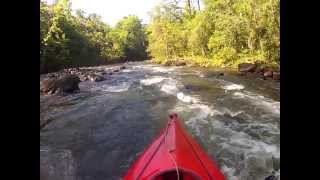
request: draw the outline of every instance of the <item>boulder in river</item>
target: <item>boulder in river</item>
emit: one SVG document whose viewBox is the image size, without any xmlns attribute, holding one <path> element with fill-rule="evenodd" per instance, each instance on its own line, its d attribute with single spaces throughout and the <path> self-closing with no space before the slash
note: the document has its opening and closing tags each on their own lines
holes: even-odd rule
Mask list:
<svg viewBox="0 0 320 180">
<path fill-rule="evenodd" d="M 56 83 L 57 80 L 53 77 L 49 78 L 47 78 L 41 81 L 40 82 L 40 92 L 47 93 L 48 93 L 54 89 L 55 89 Z"/>
<path fill-rule="evenodd" d="M 57 89 L 63 91 L 61 92 L 71 93 L 75 91 L 75 90 L 79 90 L 79 86 L 80 80 L 78 76 L 74 75 L 66 75 L 56 81 Z"/>
<path fill-rule="evenodd" d="M 255 69 L 255 73 L 258 74 L 263 74 L 265 70 L 263 67 L 258 67 Z"/>
<path fill-rule="evenodd" d="M 224 73 L 223 72 L 219 72 L 217 76 L 219 77 L 220 76 L 224 76 Z"/>
<path fill-rule="evenodd" d="M 177 66 L 185 66 L 186 64 L 186 62 L 179 60 L 180 61 L 175 61 L 174 65 Z"/>
<path fill-rule="evenodd" d="M 244 72 L 238 72 L 238 75 L 243 76 L 247 74 Z"/>
<path fill-rule="evenodd" d="M 80 80 L 83 81 L 87 81 L 88 79 L 89 78 L 85 75 L 81 75 L 83 76 L 80 76 Z"/>
<path fill-rule="evenodd" d="M 48 94 L 52 94 L 61 92 L 66 93 L 71 93 L 77 90 L 79 90 L 79 84 L 80 80 L 78 76 L 74 75 L 65 75 L 58 79 L 54 78 L 52 78 L 46 79 L 40 82 L 40 92 L 46 93 Z"/>
<path fill-rule="evenodd" d="M 273 72 L 271 70 L 267 70 L 269 71 L 264 72 L 263 76 L 264 74 L 264 77 L 268 78 L 266 77 L 272 77 L 273 76 Z"/>
<path fill-rule="evenodd" d="M 255 64 L 249 63 L 242 63 L 238 65 L 238 71 L 241 72 L 254 72 L 257 66 Z"/>
<path fill-rule="evenodd" d="M 179 59 L 175 60 L 169 60 L 165 61 L 164 65 L 167 66 L 185 66 L 186 65 L 186 61 L 185 63 L 184 59 Z"/>
<path fill-rule="evenodd" d="M 273 72 L 272 76 L 273 80 L 280 80 L 280 72 Z"/>
</svg>

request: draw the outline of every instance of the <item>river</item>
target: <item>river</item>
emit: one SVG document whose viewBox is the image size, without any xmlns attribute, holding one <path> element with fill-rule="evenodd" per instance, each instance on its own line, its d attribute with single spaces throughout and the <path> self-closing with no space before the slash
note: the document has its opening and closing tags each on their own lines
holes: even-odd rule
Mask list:
<svg viewBox="0 0 320 180">
<path fill-rule="evenodd" d="M 93 82 L 87 81 L 79 83 L 80 92 L 64 96 L 40 95 L 40 119 L 50 119 L 50 123 L 40 130 L 40 155 L 42 176 L 49 176 L 53 179 L 70 179 L 91 180 L 120 179 L 134 160 L 159 132 L 165 125 L 169 112 L 176 112 L 183 121 L 184 126 L 188 130 L 204 149 L 217 163 L 227 178 L 231 180 L 262 180 L 273 172 L 280 178 L 280 83 L 272 80 L 265 81 L 251 77 L 239 76 L 232 72 L 226 72 L 220 77 L 217 69 L 209 69 L 189 67 L 166 67 L 145 62 L 132 62 L 125 65 L 126 69 L 112 75 L 106 75 L 106 80 L 101 82 Z M 93 68 L 106 69 L 113 66 L 101 66 Z"/>
</svg>

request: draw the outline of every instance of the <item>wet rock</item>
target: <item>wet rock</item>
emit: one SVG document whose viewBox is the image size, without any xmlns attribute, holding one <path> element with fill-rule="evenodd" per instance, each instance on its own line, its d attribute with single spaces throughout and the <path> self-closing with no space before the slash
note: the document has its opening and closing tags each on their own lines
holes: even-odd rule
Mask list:
<svg viewBox="0 0 320 180">
<path fill-rule="evenodd" d="M 280 72 L 273 72 L 272 78 L 274 79 L 272 80 L 280 80 Z"/>
<path fill-rule="evenodd" d="M 86 76 L 80 76 L 80 80 L 83 81 L 87 81 L 88 79 L 88 77 Z"/>
<path fill-rule="evenodd" d="M 113 72 L 119 72 L 119 69 L 114 69 Z"/>
<path fill-rule="evenodd" d="M 75 90 L 79 90 L 79 86 L 80 80 L 78 76 L 74 75 L 67 75 L 57 80 L 56 85 L 57 85 L 57 89 L 62 91 L 63 92 L 71 93 L 75 91 Z"/>
<path fill-rule="evenodd" d="M 265 70 L 263 67 L 258 67 L 255 69 L 255 73 L 258 74 L 263 74 Z"/>
<path fill-rule="evenodd" d="M 164 63 L 165 66 L 185 66 L 186 64 L 186 62 L 182 59 L 178 60 L 180 59 L 176 60 L 169 60 Z"/>
<path fill-rule="evenodd" d="M 70 150 L 62 150 L 56 151 L 44 149 L 40 151 L 40 179 L 45 180 L 76 180 L 76 174 L 75 161 Z"/>
<path fill-rule="evenodd" d="M 106 73 L 98 72 L 97 73 L 93 73 L 98 76 L 102 76 Z"/>
<path fill-rule="evenodd" d="M 220 76 L 224 76 L 224 74 L 225 73 L 222 72 L 218 73 L 217 77 L 218 76 L 219 77 Z"/>
<path fill-rule="evenodd" d="M 263 73 L 264 77 L 269 78 L 267 77 L 272 77 L 273 76 L 273 72 L 269 70 L 265 72 L 264 71 L 264 75 Z"/>
<path fill-rule="evenodd" d="M 87 77 L 91 80 L 89 81 L 98 82 L 103 81 L 106 79 L 104 77 L 96 74 L 91 74 Z"/>
<path fill-rule="evenodd" d="M 55 78 L 46 79 L 40 82 L 40 92 L 41 92 L 49 94 L 62 93 L 71 93 L 77 90 L 79 90 L 79 84 L 80 80 L 78 76 L 74 75 L 65 75 L 60 78 L 59 79 Z"/>
<path fill-rule="evenodd" d="M 52 73 L 51 73 L 47 74 L 48 79 L 49 78 L 53 78 L 56 77 L 56 74 Z"/>
<path fill-rule="evenodd" d="M 56 85 L 55 84 L 57 80 L 56 79 L 52 77 L 53 78 L 47 78 L 41 81 L 40 82 L 40 92 L 47 93 L 48 93 L 55 88 Z"/>
<path fill-rule="evenodd" d="M 120 69 L 126 69 L 126 67 L 125 66 L 121 66 Z"/>
<path fill-rule="evenodd" d="M 241 72 L 254 72 L 257 66 L 255 64 L 249 63 L 242 63 L 238 65 L 238 71 Z"/>
<path fill-rule="evenodd" d="M 173 64 L 176 66 L 185 66 L 186 64 L 186 62 L 182 61 L 177 61 Z"/>
</svg>

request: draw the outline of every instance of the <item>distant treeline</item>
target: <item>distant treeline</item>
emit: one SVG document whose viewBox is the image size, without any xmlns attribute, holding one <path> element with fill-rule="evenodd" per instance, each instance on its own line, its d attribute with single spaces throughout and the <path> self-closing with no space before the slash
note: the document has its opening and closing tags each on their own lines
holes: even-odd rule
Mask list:
<svg viewBox="0 0 320 180">
<path fill-rule="evenodd" d="M 148 27 L 149 51 L 154 58 L 156 62 L 165 63 L 169 61 L 175 61 L 179 59 L 183 59 L 189 63 L 204 66 L 234 66 L 243 62 L 249 62 L 253 63 L 257 61 L 272 65 L 279 66 L 280 62 L 280 0 L 203 0 L 204 7 L 200 7 L 199 0 L 194 1 L 188 0 L 165 0 L 152 11 L 152 20 Z"/>
<path fill-rule="evenodd" d="M 40 73 L 55 71 L 63 68 L 70 67 L 85 66 L 109 63 L 124 60 L 128 60 L 132 59 L 137 60 L 146 58 L 147 54 L 146 51 L 147 43 L 146 39 L 145 28 L 137 16 L 128 16 L 119 21 L 114 28 L 111 27 L 102 21 L 98 15 L 94 14 L 85 15 L 84 11 L 78 10 L 73 14 L 70 7 L 70 2 L 67 0 L 58 0 L 54 5 L 49 5 L 43 2 L 40 2 Z"/>
</svg>

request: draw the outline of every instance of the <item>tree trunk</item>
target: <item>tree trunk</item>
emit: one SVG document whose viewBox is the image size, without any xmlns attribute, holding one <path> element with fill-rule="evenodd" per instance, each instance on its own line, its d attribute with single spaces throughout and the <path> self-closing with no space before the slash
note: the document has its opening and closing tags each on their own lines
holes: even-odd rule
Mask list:
<svg viewBox="0 0 320 180">
<path fill-rule="evenodd" d="M 200 0 L 197 0 L 198 8 L 199 12 L 200 10 Z"/>
<path fill-rule="evenodd" d="M 190 0 L 187 0 L 188 9 L 189 13 L 190 16 L 191 14 L 191 4 Z"/>
</svg>

